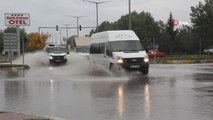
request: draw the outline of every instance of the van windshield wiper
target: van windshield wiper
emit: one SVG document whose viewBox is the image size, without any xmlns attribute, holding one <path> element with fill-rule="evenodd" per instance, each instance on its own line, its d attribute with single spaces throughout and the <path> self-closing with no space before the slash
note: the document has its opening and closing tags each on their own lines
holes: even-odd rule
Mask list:
<svg viewBox="0 0 213 120">
<path fill-rule="evenodd" d="M 131 49 L 133 50 L 127 50 L 130 51 L 141 51 L 139 50 L 135 50 Z"/>
<path fill-rule="evenodd" d="M 137 52 L 142 50 L 135 50 L 131 49 L 133 50 L 116 50 L 113 52 Z"/>
</svg>

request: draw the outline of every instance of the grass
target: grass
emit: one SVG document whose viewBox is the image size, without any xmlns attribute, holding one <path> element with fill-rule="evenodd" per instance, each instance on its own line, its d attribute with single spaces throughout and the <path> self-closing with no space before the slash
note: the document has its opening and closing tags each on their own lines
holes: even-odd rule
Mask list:
<svg viewBox="0 0 213 120">
<path fill-rule="evenodd" d="M 202 60 L 213 59 L 213 55 L 167 55 L 169 56 L 159 58 L 155 58 L 155 60 Z M 150 60 L 154 60 L 154 58 L 150 58 Z"/>
<path fill-rule="evenodd" d="M 19 68 L 28 69 L 31 68 L 27 65 L 15 64 L 14 64 L 0 64 L 0 68 Z"/>
<path fill-rule="evenodd" d="M 213 55 L 167 55 L 169 56 L 158 58 L 160 57 L 153 59 L 155 58 L 150 58 L 150 62 L 153 63 L 160 63 L 171 64 L 176 63 L 183 64 L 181 63 L 185 64 L 200 63 L 213 63 Z"/>
</svg>

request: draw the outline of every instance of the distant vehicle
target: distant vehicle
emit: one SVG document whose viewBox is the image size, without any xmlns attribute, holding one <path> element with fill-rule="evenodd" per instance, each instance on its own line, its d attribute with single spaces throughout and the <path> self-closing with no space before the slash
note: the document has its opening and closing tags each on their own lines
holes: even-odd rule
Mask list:
<svg viewBox="0 0 213 120">
<path fill-rule="evenodd" d="M 139 71 L 144 75 L 148 74 L 149 68 L 149 59 L 139 39 L 135 33 L 131 30 L 119 30 L 115 31 L 107 31 L 93 34 L 91 40 L 90 48 L 89 61 L 91 66 L 101 66 L 117 71 L 122 69 L 120 68 L 124 68 L 125 70 L 134 71 Z"/>
<path fill-rule="evenodd" d="M 47 47 L 46 46 L 45 50 L 48 54 L 49 58 L 49 62 L 52 63 L 66 63 L 67 61 L 67 54 L 69 54 L 69 52 L 66 47 L 67 46 L 57 46 L 51 45 Z"/>
<path fill-rule="evenodd" d="M 148 53 L 147 53 L 149 57 L 150 58 L 163 57 L 167 56 L 166 55 L 166 53 L 162 52 L 157 49 L 155 50 L 148 50 Z"/>
<path fill-rule="evenodd" d="M 213 46 L 211 46 L 205 49 L 204 50 L 204 54 L 213 54 Z"/>
</svg>

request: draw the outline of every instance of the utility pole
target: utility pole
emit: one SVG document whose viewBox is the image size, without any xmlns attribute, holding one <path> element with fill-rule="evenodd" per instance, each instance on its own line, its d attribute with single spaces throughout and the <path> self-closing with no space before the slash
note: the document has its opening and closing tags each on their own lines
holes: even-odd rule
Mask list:
<svg viewBox="0 0 213 120">
<path fill-rule="evenodd" d="M 108 1 L 96 2 L 89 0 L 82 0 L 84 1 L 92 3 L 96 5 L 96 30 L 98 33 L 98 5 L 103 3 L 110 2 L 112 1 Z"/>
<path fill-rule="evenodd" d="M 77 30 L 77 35 L 79 38 L 79 18 L 88 17 L 86 16 L 73 16 L 67 15 L 70 17 L 76 18 L 77 20 L 77 28 L 76 26 Z"/>
<path fill-rule="evenodd" d="M 66 38 L 67 40 L 65 41 L 68 41 L 68 26 L 72 25 L 70 24 L 62 24 L 65 25 L 66 31 Z"/>
<path fill-rule="evenodd" d="M 129 0 L 129 28 L 127 29 L 131 30 L 132 29 L 132 25 L 131 14 L 131 0 Z"/>
</svg>

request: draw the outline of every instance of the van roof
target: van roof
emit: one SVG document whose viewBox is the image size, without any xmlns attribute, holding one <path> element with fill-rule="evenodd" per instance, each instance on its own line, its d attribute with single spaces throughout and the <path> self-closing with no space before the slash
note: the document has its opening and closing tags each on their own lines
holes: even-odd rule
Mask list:
<svg viewBox="0 0 213 120">
<path fill-rule="evenodd" d="M 134 31 L 130 30 L 114 30 L 110 31 L 107 31 L 96 33 L 92 35 L 92 39 L 91 42 L 94 43 L 104 42 L 109 41 L 118 41 L 133 40 L 139 40 L 139 39 L 135 33 Z"/>
</svg>

